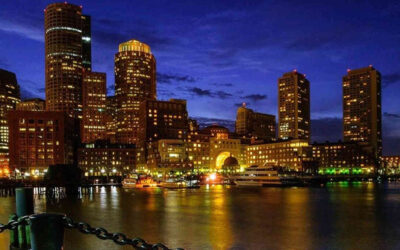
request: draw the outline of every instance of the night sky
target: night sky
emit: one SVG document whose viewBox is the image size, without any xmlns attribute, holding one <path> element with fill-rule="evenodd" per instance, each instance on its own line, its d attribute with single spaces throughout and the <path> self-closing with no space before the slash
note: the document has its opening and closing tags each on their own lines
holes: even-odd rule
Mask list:
<svg viewBox="0 0 400 250">
<path fill-rule="evenodd" d="M 342 78 L 348 68 L 353 69 L 372 65 L 383 74 L 383 133 L 385 154 L 400 154 L 400 1 L 335 0 L 327 1 L 288 0 L 282 1 L 208 0 L 194 1 L 164 0 L 73 1 L 68 2 L 83 6 L 83 13 L 92 16 L 92 50 L 93 70 L 107 73 L 109 94 L 113 94 L 114 72 L 114 55 L 117 51 L 119 43 L 132 39 L 136 39 L 149 44 L 157 61 L 157 90 L 159 99 L 180 98 L 188 99 L 188 110 L 191 117 L 199 118 L 203 124 L 218 119 L 220 123 L 231 125 L 235 117 L 237 106 L 245 101 L 254 111 L 277 114 L 277 79 L 284 73 L 296 69 L 307 76 L 311 83 L 312 141 L 339 140 L 342 134 Z M 44 8 L 53 1 L 30 1 L 15 0 L 1 2 L 0 13 L 0 67 L 15 72 L 22 89 L 23 97 L 44 97 Z"/>
</svg>

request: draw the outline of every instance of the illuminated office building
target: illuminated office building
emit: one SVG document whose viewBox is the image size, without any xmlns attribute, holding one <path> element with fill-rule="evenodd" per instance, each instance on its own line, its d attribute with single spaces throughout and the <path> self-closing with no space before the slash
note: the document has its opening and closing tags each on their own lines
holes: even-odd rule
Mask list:
<svg viewBox="0 0 400 250">
<path fill-rule="evenodd" d="M 247 108 L 244 102 L 242 107 L 238 107 L 235 125 L 235 133 L 240 136 L 253 137 L 259 139 L 263 139 L 267 141 L 274 141 L 276 138 L 276 125 L 275 116 L 273 115 L 266 114 L 254 112 L 253 110 Z"/>
<path fill-rule="evenodd" d="M 381 154 L 382 150 L 381 115 L 381 76 L 379 72 L 371 66 L 369 67 L 353 70 L 348 70 L 347 75 L 343 77 L 343 133 L 344 141 L 351 141 L 369 145 L 378 158 Z"/>
<path fill-rule="evenodd" d="M 279 116 L 278 133 L 278 138 L 283 140 L 292 139 L 301 139 L 310 140 L 310 82 L 306 79 L 305 75 L 298 73 L 296 70 L 285 74 L 278 80 L 278 112 Z"/>
<path fill-rule="evenodd" d="M 295 139 L 293 140 L 287 140 L 264 144 L 255 145 L 251 145 L 247 146 L 247 163 L 250 167 L 251 165 L 266 166 L 278 166 L 280 167 L 298 171 L 305 171 L 309 166 L 313 160 L 312 157 L 312 149 L 309 144 L 308 140 L 300 139 Z"/>
<path fill-rule="evenodd" d="M 65 111 L 69 116 L 77 118 L 81 116 L 81 98 L 82 72 L 83 66 L 82 62 L 84 49 L 87 49 L 87 42 L 82 39 L 83 28 L 87 32 L 88 19 L 82 18 L 82 7 L 71 4 L 66 3 L 56 3 L 48 5 L 45 10 L 45 66 L 46 100 L 46 109 L 49 111 Z"/>
<path fill-rule="evenodd" d="M 25 111 L 45 111 L 45 100 L 38 98 L 33 98 L 31 99 L 26 99 L 22 101 L 16 105 L 16 110 Z"/>
<path fill-rule="evenodd" d="M 129 144 L 119 144 L 109 143 L 109 141 L 96 141 L 95 143 L 85 144 L 83 148 L 78 149 L 78 164 L 80 168 L 84 171 L 84 176 L 123 176 L 132 172 L 135 168 L 135 145 Z"/>
<path fill-rule="evenodd" d="M 86 71 L 91 71 L 92 67 L 91 50 L 91 17 L 87 15 L 83 15 L 81 16 L 82 20 L 82 65 Z"/>
<path fill-rule="evenodd" d="M 42 176 L 47 168 L 51 165 L 60 164 L 74 164 L 76 159 L 75 150 L 79 137 L 79 129 L 75 120 L 67 116 L 65 112 L 43 111 L 11 111 L 9 114 L 10 136 L 10 167 L 12 171 L 18 169 L 18 173 L 26 173 L 26 175 Z"/>
<path fill-rule="evenodd" d="M 83 115 L 81 123 L 81 139 L 83 143 L 89 143 L 93 142 L 97 140 L 106 140 L 106 124 L 105 120 L 106 116 L 106 74 L 97 72 L 85 71 L 83 76 L 82 93 L 82 99 Z"/>
<path fill-rule="evenodd" d="M 140 106 L 139 121 L 139 128 L 138 135 L 139 139 L 138 144 L 138 163 L 143 163 L 147 157 L 146 148 L 148 143 L 162 139 L 178 139 L 186 141 L 189 127 L 188 122 L 188 115 L 186 107 L 186 101 L 184 100 L 172 99 L 168 101 L 161 101 L 151 100 L 143 101 Z"/>
<path fill-rule="evenodd" d="M 106 99 L 106 115 L 105 120 L 106 132 L 106 136 L 108 140 L 112 143 L 115 143 L 116 141 L 117 120 L 117 107 L 116 97 L 114 96 L 107 96 Z"/>
<path fill-rule="evenodd" d="M 17 104 L 20 102 L 20 89 L 15 74 L 6 70 L 0 69 L 0 172 L 1 177 L 6 171 L 8 175 L 8 168 L 9 160 L 8 162 L 9 138 L 9 126 L 8 122 L 7 117 L 8 112 L 15 109 Z"/>
<path fill-rule="evenodd" d="M 382 156 L 382 166 L 385 171 L 386 174 L 391 175 L 399 175 L 400 173 L 400 157 L 399 155 L 395 156 L 396 155 L 392 155 L 388 156 Z"/>
<path fill-rule="evenodd" d="M 115 57 L 115 93 L 118 105 L 116 138 L 119 143 L 136 143 L 138 138 L 139 116 L 139 107 L 142 102 L 146 100 L 156 100 L 156 62 L 149 46 L 136 40 L 131 40 L 119 45 L 119 50 Z"/>
<path fill-rule="evenodd" d="M 342 174 L 370 174 L 374 172 L 374 158 L 370 151 L 363 146 L 355 142 L 340 142 L 332 143 L 326 142 L 328 143 L 315 143 L 312 145 L 313 151 L 313 157 L 317 162 L 320 175 L 321 174 L 329 174 L 333 175 Z"/>
</svg>

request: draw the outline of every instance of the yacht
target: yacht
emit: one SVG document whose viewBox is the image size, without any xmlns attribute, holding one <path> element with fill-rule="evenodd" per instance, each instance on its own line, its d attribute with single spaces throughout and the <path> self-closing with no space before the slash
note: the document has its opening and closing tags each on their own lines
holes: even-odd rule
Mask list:
<svg viewBox="0 0 400 250">
<path fill-rule="evenodd" d="M 164 181 L 159 184 L 160 188 L 161 187 L 172 189 L 187 188 L 199 188 L 200 186 L 198 182 L 198 180 L 193 180 L 177 179 L 171 178 Z"/>
<path fill-rule="evenodd" d="M 263 167 L 255 166 L 251 166 L 247 168 L 243 174 L 239 175 L 234 178 L 234 183 L 239 186 L 297 186 L 301 185 L 301 182 L 297 176 L 288 172 L 281 171 L 278 167 L 271 167 L 261 166 Z"/>
</svg>

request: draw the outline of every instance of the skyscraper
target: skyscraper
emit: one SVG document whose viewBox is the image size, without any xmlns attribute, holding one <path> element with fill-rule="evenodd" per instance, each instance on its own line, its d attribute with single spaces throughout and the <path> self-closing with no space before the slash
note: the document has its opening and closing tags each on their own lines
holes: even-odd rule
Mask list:
<svg viewBox="0 0 400 250">
<path fill-rule="evenodd" d="M 371 66 L 368 67 L 354 70 L 348 70 L 347 75 L 343 77 L 343 136 L 345 141 L 354 141 L 362 144 L 366 144 L 371 146 L 374 153 L 378 156 L 381 154 L 382 148 L 381 119 L 381 76 L 379 72 Z"/>
<path fill-rule="evenodd" d="M 83 143 L 89 143 L 94 142 L 97 140 L 102 140 L 106 139 L 106 120 L 105 122 L 106 114 L 106 74 L 97 72 L 85 71 L 83 75 L 82 94 L 82 108 L 83 112 L 81 126 L 81 137 Z"/>
<path fill-rule="evenodd" d="M 86 70 L 90 71 L 92 67 L 91 50 L 91 17 L 87 15 L 82 15 L 82 62 L 83 66 Z"/>
<path fill-rule="evenodd" d="M 267 114 L 259 113 L 255 112 L 251 109 L 246 108 L 245 102 L 243 105 L 237 109 L 237 113 L 235 125 L 235 133 L 241 136 L 245 136 L 254 137 L 259 139 L 263 139 L 268 141 L 272 141 L 276 139 L 276 127 L 275 116 Z"/>
<path fill-rule="evenodd" d="M 15 74 L 11 72 L 4 70 L 0 69 L 0 171 L 1 169 L 0 177 L 8 167 L 9 133 L 9 129 L 7 115 L 10 110 L 15 110 L 16 106 L 20 101 L 20 89 Z"/>
<path fill-rule="evenodd" d="M 279 122 L 278 139 L 303 139 L 310 140 L 310 82 L 306 79 L 305 75 L 301 74 L 294 70 L 293 72 L 285 73 L 278 81 L 278 106 Z"/>
<path fill-rule="evenodd" d="M 82 19 L 81 7 L 75 5 L 64 3 L 55 3 L 47 6 L 45 10 L 45 65 L 46 99 L 46 109 L 50 111 L 65 111 L 70 117 L 79 117 L 81 113 L 81 95 L 83 50 L 82 45 L 83 41 L 82 36 L 82 30 L 84 26 L 87 34 L 87 21 L 82 21 L 88 19 Z"/>
<path fill-rule="evenodd" d="M 139 120 L 139 104 L 145 100 L 156 100 L 156 62 L 149 46 L 136 40 L 130 40 L 119 45 L 119 51 L 115 56 L 115 93 L 118 107 L 117 120 L 117 127 L 116 140 L 120 143 L 137 143 Z"/>
</svg>

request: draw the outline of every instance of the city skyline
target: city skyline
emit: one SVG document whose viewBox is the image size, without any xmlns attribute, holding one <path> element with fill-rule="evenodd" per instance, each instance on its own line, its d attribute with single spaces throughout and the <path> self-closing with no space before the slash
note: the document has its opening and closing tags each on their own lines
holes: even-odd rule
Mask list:
<svg viewBox="0 0 400 250">
<path fill-rule="evenodd" d="M 188 48 L 187 54 L 183 53 L 179 49 L 175 52 L 172 45 L 168 43 L 164 44 L 156 39 L 153 40 L 148 36 L 155 35 L 154 32 L 144 32 L 150 26 L 137 27 L 137 30 L 123 36 L 109 38 L 108 45 L 104 44 L 105 41 L 100 39 L 99 28 L 105 26 L 99 21 L 104 19 L 105 12 L 100 16 L 98 12 L 101 8 L 90 3 L 86 3 L 82 1 L 84 13 L 92 16 L 93 56 L 94 61 L 93 66 L 94 71 L 107 72 L 107 78 L 109 86 L 114 82 L 113 75 L 107 65 L 113 65 L 113 56 L 108 56 L 107 48 L 111 49 L 114 54 L 119 43 L 132 39 L 132 38 L 140 40 L 150 45 L 157 60 L 158 76 L 158 93 L 159 99 L 180 98 L 184 98 L 189 99 L 188 106 L 189 115 L 197 117 L 209 117 L 207 118 L 219 117 L 225 119 L 234 120 L 236 109 L 235 105 L 244 101 L 248 103 L 249 107 L 258 112 L 268 113 L 276 115 L 277 111 L 276 88 L 278 77 L 283 73 L 296 68 L 303 73 L 305 73 L 311 84 L 311 120 L 319 119 L 325 126 L 328 124 L 333 127 L 338 125 L 333 123 L 336 119 L 341 123 L 341 89 L 341 78 L 346 74 L 346 68 L 358 68 L 373 64 L 375 68 L 382 72 L 383 82 L 383 125 L 384 149 L 390 149 L 394 150 L 399 148 L 399 143 L 394 140 L 399 137 L 399 119 L 395 96 L 398 91 L 394 83 L 390 85 L 388 79 L 395 83 L 396 78 L 396 74 L 389 71 L 390 67 L 391 55 L 375 58 L 371 56 L 364 59 L 365 55 L 354 56 L 354 59 L 347 60 L 342 58 L 332 68 L 336 73 L 328 74 L 332 79 L 336 79 L 335 84 L 326 84 L 326 86 L 320 87 L 320 83 L 324 81 L 324 77 L 328 77 L 322 72 L 326 72 L 325 65 L 318 65 L 318 63 L 302 62 L 293 63 L 293 61 L 300 60 L 302 56 L 291 51 L 293 56 L 282 60 L 275 65 L 287 63 L 287 65 L 281 65 L 277 68 L 271 70 L 272 66 L 265 62 L 263 64 L 260 60 L 249 61 L 241 72 L 237 73 L 237 79 L 248 77 L 248 82 L 253 82 L 255 86 L 241 86 L 245 82 L 234 82 L 232 79 L 232 70 L 242 61 L 230 59 L 235 66 L 226 72 L 226 76 L 216 70 L 220 68 L 226 70 L 225 66 L 219 66 L 215 65 L 214 71 L 207 71 L 211 77 L 220 77 L 222 81 L 214 83 L 195 71 L 188 72 L 192 65 L 178 62 L 186 62 L 185 60 L 192 55 L 191 51 L 195 57 L 199 52 L 194 48 Z M 27 33 L 17 27 L 7 30 L 4 25 L 0 25 L 0 32 L 4 32 L 8 35 L 3 42 L 7 43 L 10 37 L 17 35 L 14 42 L 19 43 L 21 42 L 38 43 L 32 47 L 35 51 L 35 46 L 43 53 L 43 25 L 42 23 L 37 27 L 40 32 L 40 37 L 33 36 L 35 29 L 31 30 Z M 6 69 L 15 72 L 23 93 L 26 98 L 26 90 L 32 92 L 30 97 L 38 96 L 43 97 L 37 87 L 32 87 L 28 90 L 29 85 L 26 80 L 28 77 L 24 71 L 30 72 L 30 67 L 16 68 L 19 62 L 15 63 L 11 61 L 8 67 L 0 66 Z M 44 69 L 38 68 L 29 81 L 38 82 L 35 86 L 44 86 L 44 81 L 40 84 L 41 80 L 36 78 L 44 77 Z M 256 74 L 249 76 L 249 68 L 253 67 L 252 63 L 259 63 L 258 67 L 265 67 L 265 70 L 269 70 L 268 74 L 261 74 L 256 69 Z M 231 15 L 235 16 L 238 20 L 243 17 L 235 14 L 240 13 L 236 8 L 240 7 L 235 5 L 230 8 L 236 9 L 237 12 L 229 13 L 225 13 L 225 15 L 215 16 L 221 22 Z M 262 44 L 258 44 L 258 49 L 245 50 L 252 53 L 242 58 L 248 60 L 253 56 L 249 55 L 256 52 L 265 53 L 265 49 Z M 226 58 L 242 52 L 242 44 L 238 43 L 237 51 L 233 50 L 226 54 Z M 175 39 L 184 43 L 188 38 L 170 34 L 168 39 Z M 221 54 L 216 53 L 210 63 L 219 63 Z M 308 52 L 313 60 L 317 60 L 318 53 L 310 49 Z M 43 13 L 32 11 L 32 15 L 39 15 L 39 21 L 43 21 Z M 155 20 L 154 24 L 148 24 L 154 27 L 161 27 L 156 23 L 160 20 Z M 4 21 L 4 13 L 0 12 L 1 21 Z M 5 60 L 9 59 L 10 52 L 5 54 Z M 32 60 L 36 67 L 41 65 L 36 65 L 39 59 Z M 376 49 L 371 51 L 371 55 L 378 53 Z M 213 9 L 218 10 L 218 4 L 214 4 Z M 367 46 L 369 41 L 358 44 Z M 14 18 L 16 19 L 20 18 L 23 11 Z M 215 22 L 215 28 L 222 25 Z M 214 39 L 221 38 L 216 33 Z M 213 37 L 208 37 L 212 45 Z M 23 26 L 25 22 L 21 22 L 17 25 Z M 215 50 L 221 49 L 218 46 L 214 46 Z M 145 8 L 144 4 L 141 3 L 140 8 Z M 385 15 L 379 12 L 383 20 Z M 105 57 L 99 62 L 99 56 Z M 173 93 L 168 93 L 174 86 Z M 341 132 L 336 139 L 341 139 Z M 265 47 L 270 45 L 266 40 Z M 75 0 L 70 3 L 79 4 Z M 254 8 L 254 6 L 243 6 L 249 8 Z M 323 122 L 331 119 L 331 123 Z M 105 45 L 104 50 L 98 49 Z M 37 58 L 44 57 L 41 53 Z M 180 8 L 190 8 L 184 5 Z M 329 42 L 325 47 L 330 48 Z M 203 70 L 210 66 L 203 66 Z M 325 138 L 318 138 L 319 142 Z M 165 16 L 161 15 L 157 18 L 162 18 Z M 312 127 L 316 122 L 311 122 Z M 27 6 L 21 6 L 23 10 Z M 170 53 L 176 53 L 175 57 Z M 175 60 L 176 64 L 170 64 Z M 326 59 L 326 63 L 332 62 Z M 336 102 L 339 105 L 331 105 Z M 212 104 L 214 108 L 208 108 Z M 312 141 L 315 140 L 312 133 Z M 392 144 L 391 140 L 398 144 Z M 120 41 L 122 37 L 126 40 Z M 254 46 L 258 43 L 254 41 Z M 20 58 L 20 54 L 15 58 Z M 129 10 L 130 5 L 126 6 Z M 389 154 L 397 153 L 394 151 Z M 234 36 L 233 40 L 238 38 Z M 252 44 L 246 44 L 250 47 Z M 27 55 L 34 52 L 28 52 Z M 392 11 L 396 11 L 395 7 Z M 301 45 L 300 41 L 297 45 Z M 29 59 L 27 63 L 29 66 Z M 338 97 L 335 96 L 339 93 Z"/>
</svg>

